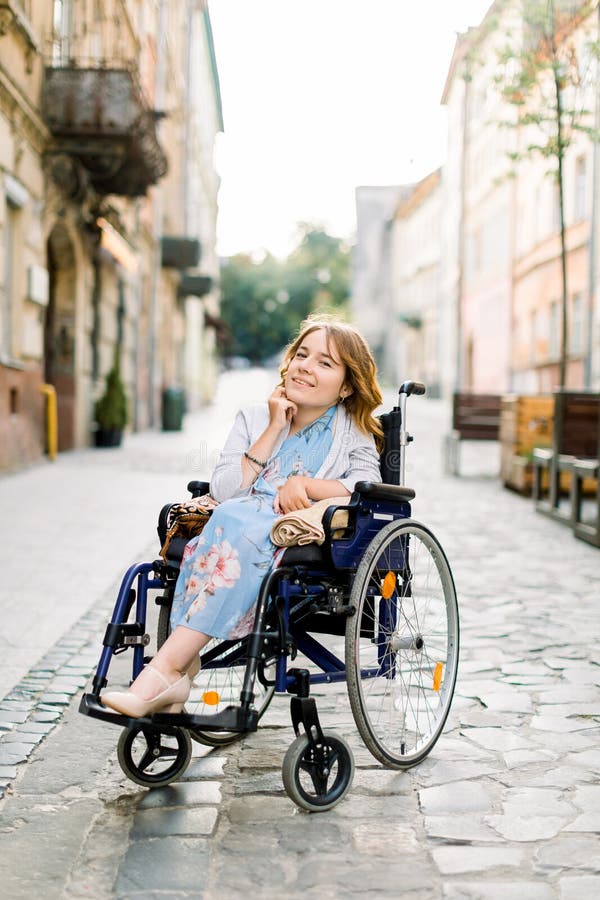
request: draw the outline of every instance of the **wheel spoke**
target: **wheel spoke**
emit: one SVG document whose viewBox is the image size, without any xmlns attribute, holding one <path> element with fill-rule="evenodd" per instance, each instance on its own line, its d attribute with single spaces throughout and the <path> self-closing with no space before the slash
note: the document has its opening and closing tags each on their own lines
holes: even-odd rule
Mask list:
<svg viewBox="0 0 600 900">
<path fill-rule="evenodd" d="M 430 751 L 441 732 L 449 710 L 456 675 L 458 642 L 458 614 L 452 577 L 443 552 L 430 532 L 418 523 L 399 520 L 384 527 L 369 545 L 355 577 L 351 601 L 357 612 L 347 623 L 346 644 L 346 664 L 351 706 L 359 730 L 369 749 L 382 762 L 401 767 L 414 764 Z M 376 677 L 365 677 L 374 671 Z"/>
<path fill-rule="evenodd" d="M 327 794 L 327 787 L 329 776 L 323 773 L 321 767 L 315 759 L 309 761 L 303 760 L 300 764 L 300 769 L 304 771 L 310 776 L 316 795 L 321 797 Z"/>
<path fill-rule="evenodd" d="M 239 704 L 246 666 L 248 637 L 237 640 L 227 640 L 213 639 L 201 653 L 201 669 L 193 680 L 197 687 L 193 687 L 185 707 L 186 713 L 201 716 L 211 716 L 221 712 L 226 706 Z M 191 729 L 190 734 L 193 740 L 212 746 L 223 746 L 239 739 L 241 735 L 236 732 L 212 732 L 208 729 Z M 270 684 L 265 684 L 261 678 L 256 678 L 254 688 L 255 695 L 254 706 L 260 718 L 267 708 L 274 694 L 274 684 L 268 668 L 265 673 Z M 158 634 L 158 647 L 167 638 L 169 631 L 169 605 L 163 605 L 160 611 Z"/>
<path fill-rule="evenodd" d="M 147 770 L 152 763 L 156 761 L 156 757 L 149 748 L 138 763 L 138 768 L 143 772 Z"/>
</svg>

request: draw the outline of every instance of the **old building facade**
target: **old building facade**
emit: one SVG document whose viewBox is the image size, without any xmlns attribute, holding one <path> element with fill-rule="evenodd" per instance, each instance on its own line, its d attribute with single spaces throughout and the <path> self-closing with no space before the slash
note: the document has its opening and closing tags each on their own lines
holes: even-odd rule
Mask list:
<svg viewBox="0 0 600 900">
<path fill-rule="evenodd" d="M 395 383 L 399 366 L 391 335 L 395 322 L 392 276 L 392 235 L 395 210 L 400 199 L 410 191 L 410 186 L 366 186 L 356 188 L 357 239 L 352 261 L 351 307 L 353 319 L 367 339 L 376 359 L 381 376 L 391 383 Z"/>
<path fill-rule="evenodd" d="M 562 282 L 560 225 L 555 156 L 550 158 L 531 148 L 544 145 L 548 134 L 538 134 L 522 115 L 552 108 L 544 99 L 543 84 L 531 94 L 527 111 L 509 102 L 503 90 L 515 74 L 521 44 L 527 37 L 520 0 L 495 0 L 480 25 L 458 36 L 442 96 L 448 123 L 447 151 L 438 186 L 426 202 L 423 195 L 431 175 L 397 209 L 394 240 L 377 244 L 391 259 L 379 258 L 378 270 L 394 272 L 394 307 L 363 280 L 361 294 L 364 307 L 369 289 L 373 327 L 383 318 L 387 324 L 381 348 L 386 372 L 394 368 L 389 359 L 404 360 L 446 397 L 455 389 L 486 393 L 548 393 L 558 386 L 562 323 Z M 563 161 L 567 288 L 567 348 L 566 387 L 600 389 L 600 151 L 591 134 L 575 129 L 570 134 Z M 596 8 L 586 19 L 576 15 L 580 5 L 566 4 L 557 37 L 573 78 L 562 96 L 566 135 L 574 110 L 588 110 L 577 122 L 598 132 L 600 121 L 597 48 L 600 14 Z M 430 266 L 436 268 L 435 304 L 439 352 L 439 378 L 431 369 L 431 341 L 425 341 L 416 300 Z M 424 209 L 438 197 L 439 223 L 423 236 Z M 356 259 L 366 258 L 360 226 L 357 235 Z"/>
<path fill-rule="evenodd" d="M 570 22 L 561 35 L 563 52 L 577 68 L 576 83 L 564 91 L 563 103 L 565 107 L 564 137 L 568 142 L 562 162 L 567 281 L 566 314 L 566 388 L 600 386 L 600 345 L 597 334 L 597 296 L 593 272 L 597 239 L 593 226 L 600 200 L 594 176 L 594 160 L 598 152 L 588 134 L 575 130 L 570 134 L 568 122 L 574 113 L 579 125 L 597 127 L 597 64 L 591 53 L 591 46 L 598 33 L 597 12 L 582 22 Z M 518 166 L 515 183 L 515 220 L 513 282 L 513 323 L 512 383 L 516 392 L 550 392 L 558 386 L 562 327 L 562 277 L 558 181 L 547 170 L 556 168 L 556 159 L 547 160 L 538 153 L 525 153 Z M 536 125 L 519 128 L 520 149 L 545 143 L 546 137 Z M 552 94 L 552 86 L 547 84 L 541 90 L 538 103 L 547 92 Z M 588 110 L 585 115 L 574 110 Z"/>
<path fill-rule="evenodd" d="M 447 265 L 458 270 L 452 288 L 457 294 L 446 298 L 456 309 L 456 386 L 464 390 L 495 393 L 506 391 L 510 388 L 511 344 L 512 271 L 515 190 L 509 155 L 517 145 L 516 113 L 502 95 L 501 85 L 496 80 L 499 56 L 507 40 L 506 36 L 518 23 L 517 5 L 508 1 L 490 9 L 481 26 L 458 38 L 442 99 L 448 110 L 448 168 L 453 167 L 445 179 L 445 206 L 459 211 L 457 225 L 458 239 L 453 248 L 457 261 L 448 253 Z"/>
<path fill-rule="evenodd" d="M 442 198 L 440 171 L 436 170 L 412 188 L 399 203 L 394 214 L 392 233 L 392 272 L 393 314 L 387 334 L 387 354 L 394 362 L 396 369 L 394 380 L 398 383 L 409 378 L 425 382 L 430 396 L 440 396 L 442 392 L 442 372 L 441 347 L 444 336 L 441 331 L 442 318 L 440 285 L 442 250 L 441 244 Z"/>
<path fill-rule="evenodd" d="M 209 397 L 214 377 L 214 335 L 205 326 L 206 308 L 215 317 L 218 301 L 215 231 L 218 180 L 212 164 L 212 143 L 222 126 L 218 82 L 207 7 L 203 0 L 153 3 L 148 0 L 108 0 L 104 3 L 67 0 L 44 4 L 11 1 L 0 5 L 0 228 L 2 235 L 0 269 L 0 468 L 11 468 L 39 458 L 47 443 L 48 394 L 56 393 L 59 450 L 88 445 L 94 438 L 94 405 L 110 368 L 118 362 L 129 402 L 131 428 L 159 424 L 161 393 L 166 386 L 185 388 L 191 406 Z"/>
</svg>

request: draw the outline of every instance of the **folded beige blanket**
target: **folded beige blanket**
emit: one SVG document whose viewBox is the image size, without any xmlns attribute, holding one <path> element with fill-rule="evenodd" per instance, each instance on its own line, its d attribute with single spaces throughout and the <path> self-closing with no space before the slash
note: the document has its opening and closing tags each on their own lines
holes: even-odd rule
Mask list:
<svg viewBox="0 0 600 900">
<path fill-rule="evenodd" d="M 324 542 L 325 536 L 322 521 L 324 513 L 330 506 L 347 505 L 350 499 L 350 494 L 342 497 L 328 498 L 314 503 L 312 507 L 284 514 L 273 524 L 270 534 L 271 541 L 277 546 L 284 547 L 314 543 L 320 545 Z M 343 530 L 348 524 L 348 510 L 337 510 L 334 514 L 331 528 Z"/>
</svg>

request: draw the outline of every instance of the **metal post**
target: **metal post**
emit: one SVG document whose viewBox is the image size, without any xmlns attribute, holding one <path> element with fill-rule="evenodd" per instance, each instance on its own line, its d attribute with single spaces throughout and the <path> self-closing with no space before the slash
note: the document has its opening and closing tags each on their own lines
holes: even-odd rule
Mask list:
<svg viewBox="0 0 600 900">
<path fill-rule="evenodd" d="M 400 443 L 400 460 L 399 469 L 400 485 L 405 486 L 405 468 L 406 448 L 409 441 L 406 426 L 406 416 L 407 394 L 402 391 L 399 395 L 399 405 L 401 416 L 399 439 Z"/>
<path fill-rule="evenodd" d="M 161 262 L 162 208 L 162 191 L 160 185 L 153 190 L 153 242 L 151 267 L 149 325 L 150 329 L 149 340 L 149 423 L 152 428 L 156 425 L 156 393 L 158 358 L 158 293 Z M 164 107 L 166 75 L 166 0 L 160 0 L 158 11 L 158 44 L 157 49 L 155 102 L 157 110 Z"/>
<path fill-rule="evenodd" d="M 592 187 L 591 191 L 592 205 L 590 220 L 588 294 L 587 313 L 586 346 L 584 358 L 584 385 L 585 389 L 591 389 L 593 376 L 593 327 L 596 286 L 596 270 L 597 266 L 596 253 L 597 225 L 598 206 L 597 195 L 599 184 L 599 167 L 600 163 L 598 141 L 594 139 L 592 143 Z M 593 83 L 595 88 L 594 124 L 593 128 L 596 135 L 600 124 L 600 92 L 597 88 L 597 79 L 600 67 L 596 59 Z M 597 40 L 600 39 L 600 5 L 598 9 Z"/>
</svg>

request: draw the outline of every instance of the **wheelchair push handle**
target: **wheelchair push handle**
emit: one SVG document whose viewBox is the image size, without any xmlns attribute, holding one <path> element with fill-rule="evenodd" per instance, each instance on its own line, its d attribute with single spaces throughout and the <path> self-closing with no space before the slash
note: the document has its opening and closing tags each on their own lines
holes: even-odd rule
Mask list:
<svg viewBox="0 0 600 900">
<path fill-rule="evenodd" d="M 399 394 L 405 394 L 409 397 L 411 394 L 420 395 L 424 395 L 426 392 L 426 387 L 423 383 L 411 381 L 410 380 L 403 383 L 400 388 Z"/>
<path fill-rule="evenodd" d="M 399 469 L 400 485 L 405 485 L 405 475 L 406 449 L 409 443 L 413 440 L 412 436 L 408 433 L 406 425 L 406 402 L 408 397 L 413 394 L 418 395 L 424 395 L 426 391 L 426 386 L 422 383 L 408 380 L 401 385 L 399 392 L 399 405 L 401 422 L 399 436 Z"/>
<path fill-rule="evenodd" d="M 210 483 L 205 481 L 191 480 L 187 486 L 187 490 L 192 494 L 192 498 L 194 499 L 209 493 Z"/>
</svg>

